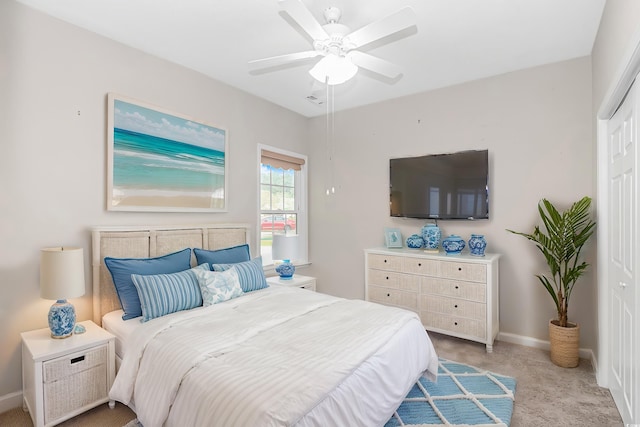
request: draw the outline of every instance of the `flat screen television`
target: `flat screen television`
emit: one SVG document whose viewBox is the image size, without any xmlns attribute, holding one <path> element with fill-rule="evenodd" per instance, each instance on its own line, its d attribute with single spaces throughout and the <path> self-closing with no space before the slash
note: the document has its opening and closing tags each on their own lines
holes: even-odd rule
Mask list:
<svg viewBox="0 0 640 427">
<path fill-rule="evenodd" d="M 488 188 L 488 150 L 473 150 L 452 153 L 390 159 L 390 216 L 426 219 L 464 219 L 468 220 L 489 218 Z"/>
</svg>

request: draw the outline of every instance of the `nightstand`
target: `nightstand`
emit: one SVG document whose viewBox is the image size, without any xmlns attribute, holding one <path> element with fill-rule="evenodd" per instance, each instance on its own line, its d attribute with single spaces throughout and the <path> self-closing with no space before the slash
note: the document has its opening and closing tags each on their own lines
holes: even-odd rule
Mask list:
<svg viewBox="0 0 640 427">
<path fill-rule="evenodd" d="M 75 334 L 68 338 L 62 339 L 51 338 L 49 328 L 41 329 L 22 333 L 22 358 L 23 408 L 29 411 L 35 427 L 53 426 L 108 401 L 111 408 L 115 402 L 109 400 L 108 394 L 115 377 L 115 337 L 91 321 L 78 322 L 86 328 L 86 332 L 82 334 Z"/>
<path fill-rule="evenodd" d="M 267 282 L 271 285 L 281 286 L 296 287 L 313 291 L 316 291 L 316 278 L 297 274 L 294 274 L 293 278 L 289 280 L 281 280 L 279 276 L 273 276 L 267 278 Z"/>
</svg>

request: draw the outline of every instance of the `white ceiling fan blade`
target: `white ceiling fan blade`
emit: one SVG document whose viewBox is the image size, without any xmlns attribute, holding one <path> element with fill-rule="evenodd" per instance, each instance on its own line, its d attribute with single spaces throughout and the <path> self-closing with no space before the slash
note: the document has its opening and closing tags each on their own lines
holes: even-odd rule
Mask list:
<svg viewBox="0 0 640 427">
<path fill-rule="evenodd" d="M 416 25 L 417 21 L 415 11 L 410 7 L 405 7 L 394 13 L 377 21 L 371 23 L 353 32 L 347 36 L 348 41 L 357 48 L 411 27 Z"/>
<path fill-rule="evenodd" d="M 304 4 L 299 0 L 280 0 L 279 3 L 282 8 L 292 19 L 296 21 L 305 32 L 314 40 L 325 40 L 329 38 L 329 36 L 320 24 L 314 17 Z"/>
<path fill-rule="evenodd" d="M 250 68 L 254 70 L 258 69 L 269 68 L 275 67 L 311 58 L 321 55 L 321 53 L 317 51 L 305 51 L 296 53 L 288 54 L 250 61 L 248 63 Z"/>
<path fill-rule="evenodd" d="M 350 51 L 347 56 L 354 64 L 360 67 L 392 79 L 396 78 L 402 74 L 402 68 L 390 62 L 360 51 Z"/>
</svg>

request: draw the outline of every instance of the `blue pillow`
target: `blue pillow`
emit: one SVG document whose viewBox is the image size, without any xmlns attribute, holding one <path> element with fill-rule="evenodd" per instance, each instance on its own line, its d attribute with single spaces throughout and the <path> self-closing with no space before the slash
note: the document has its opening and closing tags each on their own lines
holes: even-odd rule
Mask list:
<svg viewBox="0 0 640 427">
<path fill-rule="evenodd" d="M 171 274 L 144 275 L 132 274 L 131 279 L 137 290 L 141 305 L 143 322 L 178 311 L 191 309 L 203 305 L 203 301 L 198 278 L 195 272 L 200 271 L 206 272 L 209 268 L 208 264 L 203 264 L 189 270 Z"/>
<path fill-rule="evenodd" d="M 232 267 L 235 267 L 237 271 L 241 287 L 244 292 L 249 292 L 265 288 L 269 287 L 268 286 L 262 265 L 262 257 L 257 257 L 250 261 L 231 264 L 212 264 L 211 267 L 213 271 L 225 271 Z"/>
<path fill-rule="evenodd" d="M 249 245 L 247 244 L 216 250 L 206 250 L 198 248 L 193 248 L 196 258 L 198 266 L 203 263 L 218 264 L 238 263 L 248 261 L 251 259 Z"/>
<path fill-rule="evenodd" d="M 188 248 L 181 251 L 155 258 L 119 258 L 105 257 L 104 261 L 111 274 L 121 306 L 124 312 L 122 318 L 125 320 L 141 316 L 142 312 L 138 293 L 131 279 L 131 274 L 137 274 L 146 275 L 175 273 L 181 271 L 187 270 L 191 268 L 191 249 Z"/>
</svg>

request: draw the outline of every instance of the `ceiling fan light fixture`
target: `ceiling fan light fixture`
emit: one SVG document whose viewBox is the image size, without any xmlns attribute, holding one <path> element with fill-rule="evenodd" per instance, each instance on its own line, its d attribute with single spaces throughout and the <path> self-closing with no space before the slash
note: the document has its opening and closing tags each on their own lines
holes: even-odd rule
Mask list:
<svg viewBox="0 0 640 427">
<path fill-rule="evenodd" d="M 349 59 L 343 56 L 338 56 L 330 53 L 320 60 L 309 72 L 312 77 L 321 82 L 330 85 L 336 85 L 344 83 L 354 77 L 358 71 L 358 67 Z"/>
</svg>

